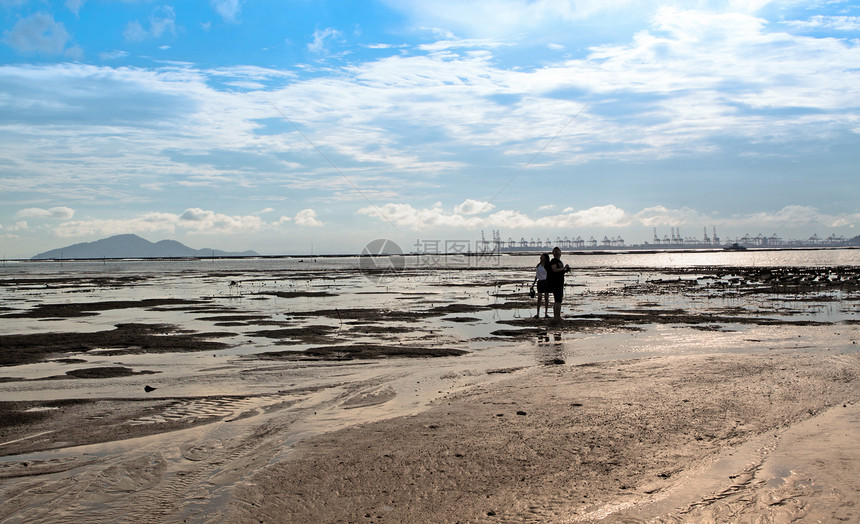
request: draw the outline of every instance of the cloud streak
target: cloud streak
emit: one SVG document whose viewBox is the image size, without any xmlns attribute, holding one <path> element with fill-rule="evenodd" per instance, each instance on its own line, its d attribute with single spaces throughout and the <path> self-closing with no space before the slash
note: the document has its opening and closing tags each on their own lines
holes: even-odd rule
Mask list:
<svg viewBox="0 0 860 524">
<path fill-rule="evenodd" d="M 74 209 L 63 206 L 48 209 L 36 208 L 28 208 L 20 210 L 16 213 L 16 217 L 21 218 L 30 218 L 49 219 L 66 220 L 71 219 L 74 215 Z"/>
<path fill-rule="evenodd" d="M 278 230 L 292 222 L 289 217 L 281 217 L 277 220 L 268 222 L 256 215 L 230 215 L 200 208 L 190 208 L 181 213 L 149 212 L 133 217 L 124 219 L 95 219 L 67 220 L 49 228 L 55 235 L 62 238 L 68 238 L 82 236 L 101 236 L 128 233 L 144 233 L 172 235 L 177 233 L 215 236 L 226 235 L 246 235 L 271 230 Z M 313 209 L 304 209 L 297 214 L 295 221 L 300 226 L 320 226 Z M 20 217 L 45 218 L 49 210 L 22 210 Z M 72 218 L 67 212 L 64 217 L 60 211 L 53 211 L 52 218 Z"/>
</svg>

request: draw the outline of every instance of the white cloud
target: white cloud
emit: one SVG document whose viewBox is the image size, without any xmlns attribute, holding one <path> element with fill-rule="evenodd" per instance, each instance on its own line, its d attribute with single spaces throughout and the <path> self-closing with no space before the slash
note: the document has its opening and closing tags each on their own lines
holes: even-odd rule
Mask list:
<svg viewBox="0 0 860 524">
<path fill-rule="evenodd" d="M 159 233 L 172 234 L 176 229 L 177 215 L 166 213 L 149 213 L 130 219 L 95 219 L 64 222 L 53 228 L 54 233 L 59 237 L 67 238 L 74 237 L 84 237 L 96 235 L 101 236 L 109 236 L 127 233 Z"/>
<path fill-rule="evenodd" d="M 75 212 L 73 209 L 62 206 L 48 209 L 36 208 L 28 208 L 20 210 L 16 213 L 16 217 L 23 218 L 31 218 L 50 219 L 67 220 L 73 217 Z"/>
<path fill-rule="evenodd" d="M 474 215 L 491 211 L 495 206 L 489 202 L 473 200 L 474 199 L 466 199 L 464 202 L 454 207 L 454 212 L 465 215 Z"/>
<path fill-rule="evenodd" d="M 266 222 L 256 215 L 228 215 L 198 208 L 189 208 L 180 214 L 157 212 L 152 212 L 125 219 L 90 219 L 64 222 L 53 228 L 56 235 L 62 237 L 101 236 L 128 233 L 149 233 L 172 234 L 178 231 L 203 235 L 247 235 L 270 229 L 276 229 L 291 220 L 287 217 L 281 217 L 275 222 Z"/>
<path fill-rule="evenodd" d="M 695 224 L 695 225 L 712 223 L 714 219 L 705 217 L 696 211 L 686 207 L 679 209 L 669 209 L 664 206 L 655 206 L 641 210 L 633 216 L 642 225 L 651 227 L 668 225 L 673 226 Z"/>
<path fill-rule="evenodd" d="M 556 227 L 562 227 L 566 228 L 581 227 L 586 228 L 599 227 L 614 228 L 627 226 L 631 224 L 631 217 L 623 210 L 613 205 L 604 205 L 578 211 L 573 211 L 552 217 L 541 219 L 543 223 Z"/>
<path fill-rule="evenodd" d="M 671 1 L 657 2 L 637 0 L 471 0 L 466 2 L 455 0 L 439 0 L 432 2 L 421 0 L 384 0 L 391 8 L 401 12 L 417 26 L 427 28 L 441 34 L 455 34 L 467 38 L 493 39 L 501 41 L 527 40 L 531 42 L 539 41 L 555 50 L 565 47 L 557 40 L 597 30 L 608 22 L 622 30 L 627 26 L 651 17 L 660 6 L 671 6 L 679 8 L 695 7 L 715 14 L 732 13 L 754 16 L 774 0 L 705 0 L 694 2 Z"/>
<path fill-rule="evenodd" d="M 341 40 L 342 37 L 340 32 L 332 28 L 328 28 L 321 30 L 315 30 L 313 36 L 313 41 L 307 45 L 309 51 L 316 53 L 322 53 L 327 51 L 327 42 Z"/>
<path fill-rule="evenodd" d="M 410 205 L 389 203 L 380 208 L 368 207 L 358 210 L 358 214 L 379 218 L 378 210 L 398 227 L 406 227 L 424 234 L 445 234 L 445 230 L 470 231 L 499 228 L 506 236 L 530 235 L 551 236 L 559 234 L 604 235 L 630 227 L 691 226 L 713 226 L 743 232 L 798 230 L 810 226 L 818 228 L 853 227 L 860 222 L 860 213 L 826 214 L 811 206 L 788 206 L 771 213 L 757 213 L 727 217 L 709 216 L 689 208 L 673 209 L 658 205 L 632 214 L 614 205 L 597 206 L 577 211 L 569 210 L 554 216 L 532 217 L 516 210 L 505 209 L 483 216 L 465 215 L 446 209 L 440 204 L 427 208 L 416 208 Z M 300 210 L 293 219 L 284 215 L 271 222 L 265 222 L 258 216 L 228 215 L 198 208 L 190 208 L 180 214 L 152 212 L 125 219 L 105 219 L 67 220 L 50 229 L 59 237 L 100 237 L 126 233 L 172 235 L 178 233 L 222 236 L 235 235 L 242 238 L 265 230 L 274 231 L 292 223 L 305 227 L 323 226 L 312 209 Z M 72 211 L 65 208 L 40 209 L 30 208 L 19 211 L 19 217 L 41 218 L 71 216 Z M 18 238 L 14 233 L 30 230 L 27 221 L 18 221 L 15 225 L 0 227 L 5 237 Z"/>
<path fill-rule="evenodd" d="M 713 226 L 760 229 L 779 228 L 796 228 L 806 226 L 837 227 L 851 227 L 860 221 L 860 214 L 829 215 L 809 206 L 788 206 L 773 213 L 756 213 L 725 218 L 714 215 L 705 214 L 691 208 L 670 209 L 662 205 L 647 208 L 635 213 L 630 213 L 612 204 L 579 210 L 567 208 L 560 214 L 533 218 L 517 210 L 500 210 L 484 217 L 468 216 L 455 210 L 447 212 L 439 203 L 430 208 L 416 208 L 410 205 L 389 203 L 380 208 L 365 207 L 358 210 L 358 214 L 380 218 L 380 210 L 387 220 L 398 226 L 420 231 L 452 227 L 470 230 L 484 228 L 503 229 L 538 229 L 549 233 L 564 229 L 594 230 L 627 228 L 632 226 L 645 227 L 674 226 Z"/>
<path fill-rule="evenodd" d="M 860 213 L 827 214 L 812 206 L 789 205 L 775 211 L 740 214 L 724 217 L 714 214 L 706 214 L 690 208 L 670 209 L 663 206 L 655 206 L 644 209 L 632 215 L 636 222 L 648 227 L 669 226 L 712 226 L 728 227 L 740 230 L 792 230 L 806 228 L 828 228 L 851 227 L 860 222 Z"/>
<path fill-rule="evenodd" d="M 188 229 L 197 232 L 210 233 L 223 232 L 221 233 L 256 232 L 262 229 L 264 225 L 263 221 L 260 217 L 251 215 L 241 216 L 231 216 L 197 208 L 190 208 L 183 213 L 179 218 L 179 224 Z"/>
<path fill-rule="evenodd" d="M 149 18 L 149 29 L 145 28 L 143 24 L 138 21 L 133 21 L 128 24 L 123 34 L 125 40 L 135 42 L 146 40 L 152 38 L 159 38 L 165 34 L 176 35 L 177 31 L 175 10 L 170 6 L 164 5 L 155 8 Z"/>
<path fill-rule="evenodd" d="M 841 31 L 849 31 L 853 32 L 860 31 L 860 17 L 856 16 L 830 16 L 816 15 L 807 20 L 794 20 L 782 22 L 791 27 L 806 29 L 827 29 Z"/>
<path fill-rule="evenodd" d="M 587 32 L 593 23 L 608 20 L 621 27 L 631 21 L 646 19 L 653 14 L 654 9 L 661 5 L 688 7 L 692 4 L 701 9 L 716 13 L 733 12 L 753 15 L 774 2 L 769 0 L 716 0 L 653 2 L 642 0 L 471 0 L 466 2 L 457 0 L 438 0 L 431 2 L 424 0 L 384 0 L 391 8 L 401 12 L 418 26 L 434 28 L 438 31 L 448 31 L 470 38 L 492 38 L 508 40 L 520 38 L 551 37 L 573 32 Z"/>
<path fill-rule="evenodd" d="M 20 19 L 11 30 L 4 32 L 3 40 L 18 51 L 28 53 L 62 54 L 70 37 L 63 24 L 54 20 L 53 16 L 43 13 L 36 13 L 24 18 Z"/>
<path fill-rule="evenodd" d="M 123 34 L 125 40 L 133 42 L 143 41 L 149 37 L 148 31 L 144 29 L 143 25 L 138 21 L 133 21 L 128 23 Z"/>
<path fill-rule="evenodd" d="M 14 225 L 10 226 L 4 226 L 0 223 L 0 231 L 13 232 L 25 231 L 29 229 L 29 224 L 25 221 L 17 221 Z M 14 237 L 17 238 L 17 236 L 10 236 L 10 238 Z"/>
<path fill-rule="evenodd" d="M 323 225 L 316 217 L 316 212 L 312 209 L 303 209 L 297 213 L 294 219 L 296 224 L 301 226 L 312 227 L 319 227 Z"/>
<path fill-rule="evenodd" d="M 86 0 L 66 0 L 65 4 L 68 9 L 78 17 L 80 10 L 83 6 Z"/>
<path fill-rule="evenodd" d="M 383 219 L 400 227 L 408 227 L 414 230 L 419 230 L 436 227 L 445 227 L 460 226 L 471 229 L 470 225 L 477 221 L 474 217 L 470 219 L 461 215 L 446 211 L 440 207 L 435 207 L 427 209 L 417 209 L 408 204 L 387 203 L 381 207 L 366 207 L 359 209 L 356 213 Z"/>
<path fill-rule="evenodd" d="M 509 228 L 514 229 L 519 229 L 533 227 L 540 224 L 540 220 L 536 220 L 519 211 L 509 210 L 501 210 L 490 215 L 482 222 L 474 222 L 472 227 L 476 228 L 479 227 L 505 229 Z"/>
<path fill-rule="evenodd" d="M 408 227 L 414 230 L 423 230 L 440 227 L 447 228 L 460 228 L 471 230 L 482 228 L 515 229 L 539 227 L 544 229 L 582 227 L 606 227 L 615 228 L 630 225 L 631 217 L 622 210 L 613 205 L 599 206 L 579 211 L 572 211 L 557 215 L 534 218 L 516 210 L 500 210 L 484 217 L 463 213 L 462 204 L 454 207 L 453 211 L 448 211 L 438 204 L 431 208 L 417 209 L 410 205 L 390 203 L 380 207 L 367 207 L 359 209 L 357 213 L 378 218 L 383 218 L 399 227 Z M 470 211 L 472 206 L 466 206 Z"/>
<path fill-rule="evenodd" d="M 844 64 L 858 62 L 860 49 L 826 39 L 810 39 L 769 31 L 762 19 L 739 13 L 719 13 L 665 8 L 656 13 L 652 26 L 627 43 L 593 47 L 586 57 L 553 63 L 527 71 L 500 68 L 487 42 L 458 40 L 426 48 L 428 55 L 397 55 L 350 66 L 343 71 L 347 76 L 296 83 L 275 94 L 286 114 L 317 124 L 318 136 L 326 135 L 337 151 L 363 161 L 381 161 L 396 168 L 418 166 L 405 136 L 387 131 L 401 127 L 431 132 L 436 140 L 423 146 L 424 150 L 458 149 L 463 145 L 505 147 L 499 155 L 528 156 L 548 144 L 536 160 L 543 165 L 576 164 L 605 159 L 626 161 L 700 153 L 718 154 L 727 137 L 749 139 L 751 144 L 765 142 L 783 143 L 809 132 L 809 125 L 836 128 L 857 123 L 854 116 L 838 108 L 854 107 L 860 73 L 846 70 Z M 557 96 L 567 91 L 581 92 L 580 101 Z M 590 98 L 591 103 L 570 126 L 564 127 Z M 796 108 L 808 108 L 810 115 L 799 121 Z M 563 130 L 558 138 L 548 143 L 556 130 Z M 452 161 L 446 169 L 453 171 L 460 167 Z"/>
<path fill-rule="evenodd" d="M 150 18 L 151 27 L 150 31 L 154 37 L 159 37 L 165 33 L 169 33 L 175 35 L 177 30 L 175 22 L 175 13 L 173 8 L 167 5 L 158 7 Z"/>
<path fill-rule="evenodd" d="M 464 2 L 456 0 L 438 0 L 431 2 L 420 0 L 385 0 L 389 6 L 400 11 L 422 26 L 440 28 L 469 36 L 486 37 L 509 37 L 550 25 L 557 21 L 569 22 L 583 19 L 599 11 L 614 9 L 618 2 L 596 0 L 572 1 L 546 0 L 536 2 L 517 0 L 481 0 Z"/>
<path fill-rule="evenodd" d="M 854 213 L 835 215 L 824 213 L 815 207 L 796 205 L 790 205 L 772 213 L 763 212 L 746 215 L 733 216 L 721 222 L 729 225 L 744 226 L 751 224 L 755 224 L 762 228 L 771 228 L 775 229 L 788 228 L 800 228 L 805 226 L 834 227 L 852 227 L 860 221 L 860 213 Z"/>
<path fill-rule="evenodd" d="M 113 51 L 100 53 L 99 56 L 102 60 L 117 60 L 125 58 L 130 54 L 126 51 L 118 50 Z"/>
<path fill-rule="evenodd" d="M 225 21 L 234 23 L 236 23 L 242 7 L 242 0 L 212 0 L 212 4 L 215 10 Z"/>
</svg>

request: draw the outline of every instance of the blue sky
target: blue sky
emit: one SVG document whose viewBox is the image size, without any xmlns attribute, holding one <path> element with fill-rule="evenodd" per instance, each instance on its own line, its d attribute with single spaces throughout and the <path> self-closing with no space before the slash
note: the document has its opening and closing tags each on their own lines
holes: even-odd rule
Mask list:
<svg viewBox="0 0 860 524">
<path fill-rule="evenodd" d="M 390 238 L 408 249 L 430 240 L 472 240 L 500 229 L 502 238 L 622 237 L 629 245 L 679 229 L 684 236 L 701 237 L 704 226 L 726 239 L 750 233 L 795 238 L 860 235 L 860 27 L 860 5 L 853 1 L 722 1 L 670 2 L 623 0 L 368 1 L 226 0 L 176 2 L 120 0 L 0 0 L 0 256 L 24 259 L 47 249 L 133 232 L 153 241 L 172 238 L 192 246 L 286 254 L 357 252 L 374 238 Z"/>
</svg>

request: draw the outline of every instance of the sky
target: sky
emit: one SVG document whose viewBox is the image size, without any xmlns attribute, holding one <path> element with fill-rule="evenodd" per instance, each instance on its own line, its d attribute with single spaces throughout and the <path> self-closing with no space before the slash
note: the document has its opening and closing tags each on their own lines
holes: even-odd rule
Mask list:
<svg viewBox="0 0 860 524">
<path fill-rule="evenodd" d="M 696 239 L 715 231 L 724 240 L 758 234 L 793 239 L 860 235 L 860 37 L 860 1 L 840 1 L 433 0 L 223 0 L 178 2 L 138 0 L 0 0 L 0 255 L 9 260 L 118 234 L 135 233 L 151 241 L 174 239 L 196 249 L 254 250 L 262 254 L 356 253 L 374 239 L 392 239 L 408 252 L 500 234 L 502 239 L 619 238 L 632 245 L 677 232 Z"/>
</svg>

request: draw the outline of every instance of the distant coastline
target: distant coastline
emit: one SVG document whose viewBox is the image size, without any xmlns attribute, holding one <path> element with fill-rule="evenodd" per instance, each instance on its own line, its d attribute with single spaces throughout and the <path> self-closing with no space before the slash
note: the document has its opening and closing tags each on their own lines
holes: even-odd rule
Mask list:
<svg viewBox="0 0 860 524">
<path fill-rule="evenodd" d="M 814 237 L 806 241 L 795 240 L 774 242 L 760 237 L 747 237 L 726 243 L 685 240 L 675 236 L 677 242 L 662 241 L 658 242 L 626 245 L 620 239 L 612 240 L 607 239 L 599 243 L 592 238 L 588 241 L 564 239 L 537 241 L 502 241 L 498 232 L 494 232 L 493 241 L 486 241 L 483 237 L 473 243 L 466 241 L 455 251 L 418 251 L 390 254 L 406 256 L 463 256 L 472 257 L 502 255 L 531 255 L 542 252 L 548 252 L 557 245 L 567 255 L 588 255 L 638 253 L 702 253 L 723 251 L 727 249 L 761 251 L 852 249 L 860 247 L 860 235 L 849 240 L 832 238 L 822 239 Z M 232 252 L 209 248 L 194 249 L 173 240 L 149 241 L 133 234 L 125 234 L 91 242 L 77 244 L 44 252 L 27 259 L 3 259 L 8 260 L 48 261 L 187 260 L 280 258 L 316 259 L 320 258 L 369 257 L 376 256 L 364 250 L 360 253 L 343 253 L 321 254 L 315 253 L 262 255 L 254 251 Z"/>
<path fill-rule="evenodd" d="M 156 242 L 152 242 L 133 234 L 122 234 L 91 242 L 80 243 L 51 250 L 32 256 L 33 260 L 95 260 L 118 259 L 159 259 L 182 258 L 207 258 L 217 256 L 245 256 L 249 257 L 258 256 L 255 251 L 231 252 L 210 248 L 194 249 L 174 240 L 163 240 Z"/>
<path fill-rule="evenodd" d="M 75 257 L 53 258 L 6 259 L 3 262 L 50 263 L 75 262 L 140 261 L 224 260 L 285 259 L 300 259 L 355 258 L 379 256 L 375 255 L 355 253 L 313 254 L 279 254 L 265 255 L 264 254 L 223 254 L 187 256 L 137 257 Z M 563 249 L 564 254 L 568 256 L 619 255 L 626 254 L 693 253 L 716 253 L 725 251 L 722 246 L 706 248 L 682 247 L 627 246 L 623 248 L 596 247 L 589 248 Z M 478 251 L 443 253 L 432 253 L 413 252 L 390 255 L 408 257 L 434 256 L 449 257 L 481 257 L 507 255 L 512 256 L 533 256 L 537 253 L 548 251 L 552 248 L 540 247 L 511 249 L 505 248 L 495 251 Z M 837 246 L 811 246 L 771 247 L 751 247 L 746 250 L 750 252 L 813 251 L 838 250 L 851 250 L 860 249 L 860 246 L 853 245 Z"/>
</svg>

